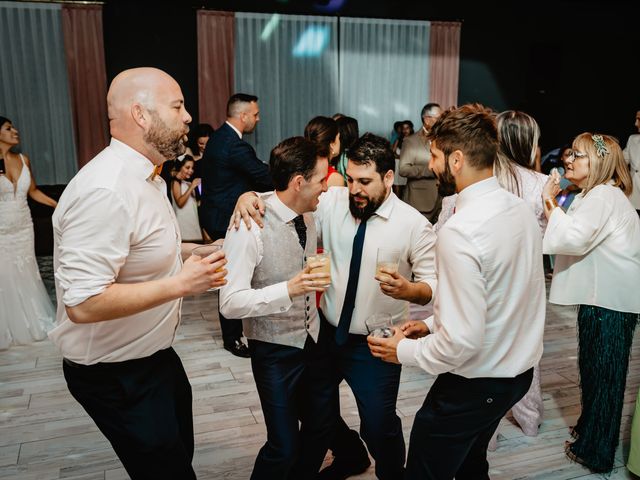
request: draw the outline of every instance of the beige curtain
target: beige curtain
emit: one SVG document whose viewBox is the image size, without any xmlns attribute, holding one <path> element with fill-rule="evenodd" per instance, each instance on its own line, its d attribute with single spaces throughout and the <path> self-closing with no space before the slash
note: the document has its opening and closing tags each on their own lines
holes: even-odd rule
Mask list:
<svg viewBox="0 0 640 480">
<path fill-rule="evenodd" d="M 210 123 L 214 128 L 218 128 L 226 118 L 226 104 L 228 99 L 234 92 L 234 13 L 200 10 L 197 13 L 198 60 L 199 123 Z"/>
<path fill-rule="evenodd" d="M 102 5 L 76 5 L 64 4 L 62 8 L 62 24 L 75 136 L 78 165 L 79 169 L 107 146 L 109 137 L 106 103 L 107 81 L 103 40 L 102 15 Z"/>
<path fill-rule="evenodd" d="M 430 51 L 429 55 L 430 61 L 430 101 L 439 103 L 444 109 L 457 105 L 458 95 L 459 73 L 460 35 L 461 26 L 460 22 L 431 22 L 430 35 Z"/>
</svg>

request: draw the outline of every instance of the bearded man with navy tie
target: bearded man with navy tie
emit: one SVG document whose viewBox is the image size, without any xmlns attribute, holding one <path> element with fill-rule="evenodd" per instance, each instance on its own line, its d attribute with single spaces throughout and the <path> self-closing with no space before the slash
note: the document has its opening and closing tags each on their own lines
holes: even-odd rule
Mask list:
<svg viewBox="0 0 640 480">
<path fill-rule="evenodd" d="M 395 162 L 389 141 L 367 132 L 349 150 L 347 173 L 348 187 L 332 187 L 320 197 L 320 203 L 313 215 L 323 247 L 331 250 L 331 284 L 321 298 L 319 315 L 330 354 L 331 363 L 327 369 L 327 384 L 337 397 L 339 384 L 344 378 L 356 397 L 361 422 L 360 433 L 375 461 L 375 474 L 380 479 L 399 479 L 404 475 L 405 447 L 400 418 L 395 414 L 401 369 L 400 365 L 384 362 L 372 356 L 367 345 L 367 331 L 365 320 L 376 313 L 389 313 L 396 324 L 408 319 L 409 303 L 428 304 L 436 288 L 434 261 L 436 236 L 430 224 L 417 210 L 400 200 L 392 191 Z M 376 278 L 376 254 L 380 247 L 400 250 L 399 271 Z M 260 224 L 259 210 L 264 211 L 264 204 L 252 193 L 241 196 L 236 210 L 237 216 L 251 217 Z M 340 445 L 339 455 L 334 448 L 336 458 L 349 456 L 347 443 Z M 358 446 L 351 441 L 354 450 Z"/>
</svg>

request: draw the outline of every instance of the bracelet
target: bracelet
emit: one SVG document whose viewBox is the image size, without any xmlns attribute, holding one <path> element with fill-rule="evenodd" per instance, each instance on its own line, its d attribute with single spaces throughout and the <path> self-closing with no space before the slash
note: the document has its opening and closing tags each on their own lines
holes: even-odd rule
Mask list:
<svg viewBox="0 0 640 480">
<path fill-rule="evenodd" d="M 544 200 L 544 204 L 548 211 L 549 210 L 550 211 L 559 206 L 555 198 L 545 198 Z"/>
</svg>

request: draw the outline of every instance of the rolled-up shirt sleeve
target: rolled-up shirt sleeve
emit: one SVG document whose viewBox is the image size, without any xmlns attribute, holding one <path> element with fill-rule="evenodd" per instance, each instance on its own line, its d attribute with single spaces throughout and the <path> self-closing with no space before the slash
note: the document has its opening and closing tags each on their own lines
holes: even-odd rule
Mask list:
<svg viewBox="0 0 640 480">
<path fill-rule="evenodd" d="M 435 248 L 437 237 L 431 225 L 424 219 L 419 228 L 412 233 L 417 237 L 412 243 L 412 248 L 409 259 L 412 265 L 412 271 L 415 281 L 426 283 L 431 287 L 432 293 L 432 299 L 435 294 L 437 283 L 437 279 L 435 271 Z"/>
<path fill-rule="evenodd" d="M 62 302 L 69 307 L 79 305 L 89 298 L 99 294 L 116 281 L 119 272 L 129 254 L 130 242 L 134 227 L 132 215 L 124 201 L 110 190 L 101 188 L 89 191 L 75 200 L 79 205 L 71 205 L 58 216 L 58 256 L 57 267 L 54 274 L 62 291 Z"/>
<path fill-rule="evenodd" d="M 259 227 L 254 222 L 250 231 L 243 222 L 237 231 L 233 229 L 228 232 L 223 247 L 228 262 L 226 266 L 228 273 L 226 277 L 227 283 L 220 291 L 220 312 L 228 318 L 238 319 L 280 313 L 288 311 L 292 304 L 289 294 L 286 280 L 260 289 L 253 289 L 250 284 L 255 269 L 262 257 L 262 248 Z"/>
</svg>

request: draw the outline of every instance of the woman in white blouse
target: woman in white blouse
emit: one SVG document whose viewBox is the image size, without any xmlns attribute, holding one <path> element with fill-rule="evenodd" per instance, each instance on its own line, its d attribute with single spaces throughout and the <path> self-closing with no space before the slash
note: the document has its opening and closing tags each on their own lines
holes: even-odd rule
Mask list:
<svg viewBox="0 0 640 480">
<path fill-rule="evenodd" d="M 494 174 L 503 188 L 520 197 L 530 206 L 536 217 L 540 230 L 540 242 L 547 223 L 540 197 L 548 176 L 533 170 L 538 149 L 538 142 L 540 135 L 540 129 L 535 119 L 524 112 L 510 110 L 501 113 L 496 117 L 500 143 L 498 153 L 494 167 Z M 534 369 L 534 376 L 529 390 L 521 400 L 512 407 L 512 415 L 526 436 L 536 436 L 543 417 L 543 402 L 541 388 L 539 364 Z M 497 443 L 498 428 L 493 436 L 489 445 L 489 450 L 495 450 Z M 544 261 L 541 256 L 540 262 Z"/>
<path fill-rule="evenodd" d="M 540 197 L 548 176 L 539 172 L 534 169 L 538 148 L 538 143 L 540 136 L 540 129 L 535 119 L 524 112 L 509 110 L 501 113 L 496 117 L 500 141 L 500 146 L 494 167 L 494 174 L 503 188 L 520 197 L 533 209 L 542 233 L 544 233 L 547 222 Z"/>
<path fill-rule="evenodd" d="M 544 210 L 549 222 L 542 242 L 544 253 L 557 255 L 549 299 L 552 303 L 578 306 L 578 364 L 580 373 L 582 413 L 570 432 L 575 441 L 566 443 L 565 450 L 569 458 L 597 472 L 611 472 L 618 442 L 629 355 L 640 308 L 640 295 L 636 292 L 640 279 L 640 220 L 628 198 L 632 190 L 632 181 L 620 147 L 615 139 L 606 135 L 583 133 L 575 138 L 572 146 L 573 154 L 566 163 L 566 178 L 582 189 L 566 213 L 554 201 L 560 187 L 556 179 L 550 178 L 543 191 Z"/>
</svg>

